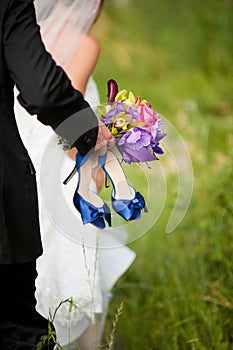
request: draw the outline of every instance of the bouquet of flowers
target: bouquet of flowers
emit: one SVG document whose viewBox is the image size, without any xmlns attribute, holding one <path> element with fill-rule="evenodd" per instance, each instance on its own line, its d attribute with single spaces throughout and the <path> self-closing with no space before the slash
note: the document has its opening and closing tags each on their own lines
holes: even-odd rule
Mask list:
<svg viewBox="0 0 233 350">
<path fill-rule="evenodd" d="M 146 100 L 142 100 L 139 96 L 135 98 L 134 94 L 125 90 L 118 91 L 118 86 L 115 80 L 108 80 L 108 103 L 105 105 L 99 105 L 97 108 L 100 119 L 108 128 L 115 137 L 117 146 L 122 156 L 124 162 L 128 163 L 137 162 L 147 162 L 157 160 L 157 154 L 163 154 L 163 151 L 159 145 L 160 141 L 166 135 L 163 131 L 163 121 L 158 113 L 152 109 L 151 105 Z"/>
</svg>

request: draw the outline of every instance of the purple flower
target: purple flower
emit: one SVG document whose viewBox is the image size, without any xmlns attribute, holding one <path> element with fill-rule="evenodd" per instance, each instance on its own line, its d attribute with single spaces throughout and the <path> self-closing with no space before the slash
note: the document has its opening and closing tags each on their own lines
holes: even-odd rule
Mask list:
<svg viewBox="0 0 233 350">
<path fill-rule="evenodd" d="M 164 125 L 163 121 L 160 117 L 152 126 L 151 129 L 151 133 L 153 137 L 154 138 L 158 138 L 158 135 L 161 135 L 162 130 Z"/>
<path fill-rule="evenodd" d="M 126 113 L 126 111 L 122 103 L 115 102 L 117 103 L 113 103 L 110 110 L 107 113 L 105 117 L 105 124 L 107 125 L 113 123 L 114 120 L 118 118 L 118 114 L 121 113 Z"/>
<path fill-rule="evenodd" d="M 159 154 L 163 154 L 164 153 L 163 151 L 159 146 L 159 141 L 155 139 L 152 139 L 151 142 L 151 147 L 155 153 Z"/>
<path fill-rule="evenodd" d="M 141 149 L 137 150 L 135 150 L 131 148 L 126 145 L 119 145 L 119 143 L 120 139 L 117 139 L 117 143 L 118 147 L 119 150 L 122 155 L 124 162 L 129 164 L 133 162 L 133 163 L 144 162 L 148 162 L 153 161 L 158 159 L 155 154 L 151 152 L 149 148 L 143 147 Z"/>
<path fill-rule="evenodd" d="M 147 131 L 142 128 L 138 127 L 134 127 L 134 128 L 129 130 L 119 139 L 118 144 L 121 146 L 127 147 L 133 150 L 139 150 L 144 147 L 146 147 L 150 145 L 151 136 L 150 135 Z"/>
<path fill-rule="evenodd" d="M 137 108 L 130 106 L 129 105 L 127 112 L 127 114 L 131 116 L 132 118 L 136 120 L 138 118 L 139 112 Z"/>
<path fill-rule="evenodd" d="M 162 119 L 160 117 L 152 127 L 151 130 L 151 147 L 155 153 L 159 154 L 163 154 L 164 153 L 162 149 L 159 146 L 159 142 L 166 134 L 163 132 L 162 131 L 164 124 Z"/>
</svg>

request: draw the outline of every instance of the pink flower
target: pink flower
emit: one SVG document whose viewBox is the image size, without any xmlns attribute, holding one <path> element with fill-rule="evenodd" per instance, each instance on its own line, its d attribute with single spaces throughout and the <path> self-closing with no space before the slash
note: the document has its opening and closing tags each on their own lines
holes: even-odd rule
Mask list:
<svg viewBox="0 0 233 350">
<path fill-rule="evenodd" d="M 157 116 L 150 105 L 148 103 L 142 104 L 141 102 L 138 106 L 139 115 L 137 119 L 135 120 L 138 122 L 142 122 L 145 124 L 142 126 L 146 127 L 150 127 L 153 125 L 154 125 L 158 118 Z"/>
</svg>

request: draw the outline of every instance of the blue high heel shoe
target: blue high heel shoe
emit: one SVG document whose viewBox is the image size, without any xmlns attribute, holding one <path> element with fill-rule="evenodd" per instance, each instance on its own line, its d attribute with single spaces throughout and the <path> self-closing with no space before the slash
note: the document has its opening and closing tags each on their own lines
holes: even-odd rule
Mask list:
<svg viewBox="0 0 233 350">
<path fill-rule="evenodd" d="M 84 225 L 90 223 L 98 228 L 103 229 L 105 228 L 105 219 L 110 227 L 111 225 L 111 216 L 110 209 L 106 203 L 102 199 L 98 194 L 90 190 L 89 187 L 91 179 L 91 169 L 92 171 L 90 155 L 82 156 L 77 152 L 76 159 L 76 163 L 75 167 L 71 173 L 62 184 L 67 184 L 78 170 L 79 177 L 77 187 L 74 194 L 73 201 L 75 207 L 81 215 L 82 220 Z"/>
<path fill-rule="evenodd" d="M 128 183 L 118 158 L 113 151 L 109 150 L 105 156 L 99 156 L 99 164 L 106 174 L 110 179 L 113 185 L 112 200 L 112 206 L 116 213 L 117 213 L 127 221 L 135 220 L 140 219 L 143 208 L 145 213 L 147 210 L 143 196 L 139 192 L 135 192 L 135 191 Z"/>
</svg>

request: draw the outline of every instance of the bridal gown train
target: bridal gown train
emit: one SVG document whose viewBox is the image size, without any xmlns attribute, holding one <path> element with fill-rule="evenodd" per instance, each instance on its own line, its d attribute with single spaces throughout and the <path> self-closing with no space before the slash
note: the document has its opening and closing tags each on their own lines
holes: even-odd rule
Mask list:
<svg viewBox="0 0 233 350">
<path fill-rule="evenodd" d="M 63 159 L 61 173 L 56 175 L 60 184 L 74 167 L 74 162 L 66 155 L 58 141 L 57 136 L 51 128 L 40 123 L 35 116 L 29 116 L 16 100 L 15 105 L 16 119 L 22 139 L 35 166 L 37 179 L 41 233 L 44 253 L 37 261 L 38 277 L 36 281 L 36 287 L 37 309 L 43 316 L 48 317 L 54 314 L 56 308 L 60 302 L 71 298 L 76 306 L 69 312 L 70 302 L 63 303 L 57 312 L 54 322 L 59 343 L 62 347 L 78 339 L 82 349 L 95 349 L 96 345 L 100 339 L 111 294 L 111 289 L 119 277 L 124 273 L 134 260 L 135 253 L 119 242 L 114 236 L 109 234 L 108 229 L 103 232 L 108 241 L 104 248 L 97 244 L 90 246 L 84 243 L 86 237 L 93 235 L 98 236 L 97 230 L 91 225 L 83 225 L 79 214 L 73 206 L 72 199 L 77 183 L 77 175 L 65 186 L 61 184 L 63 197 L 59 197 L 51 184 L 55 182 L 52 178 L 47 186 L 49 175 L 57 163 L 55 158 L 48 159 L 48 166 L 44 165 L 50 153 Z M 99 101 L 98 91 L 94 79 L 90 77 L 86 91 L 85 98 L 92 106 L 96 106 Z M 66 217 L 64 205 L 73 216 L 70 221 Z M 48 177 L 40 174 L 43 166 L 48 167 L 47 171 Z M 75 232 L 84 239 L 75 239 Z M 125 234 L 124 230 L 116 229 L 121 234 Z M 51 205 L 46 203 L 47 194 Z M 95 187 L 94 180 L 91 187 Z"/>
</svg>

